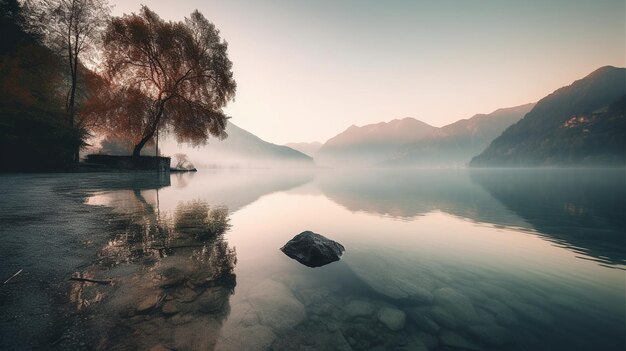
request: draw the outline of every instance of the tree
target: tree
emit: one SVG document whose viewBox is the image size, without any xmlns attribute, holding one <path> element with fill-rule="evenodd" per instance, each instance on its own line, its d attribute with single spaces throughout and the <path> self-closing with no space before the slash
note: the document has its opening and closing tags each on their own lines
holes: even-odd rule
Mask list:
<svg viewBox="0 0 626 351">
<path fill-rule="evenodd" d="M 42 109 L 58 107 L 60 96 L 56 87 L 62 80 L 62 75 L 59 69 L 60 60 L 49 49 L 42 45 L 39 37 L 34 33 L 29 32 L 24 8 L 15 0 L 0 0 L 0 53 L 0 102 L 2 106 L 17 105 Z"/>
<path fill-rule="evenodd" d="M 62 169 L 71 166 L 74 153 L 80 146 L 82 142 L 80 131 L 66 124 L 66 115 L 63 111 L 64 97 L 57 87 L 63 83 L 63 73 L 61 69 L 61 59 L 41 43 L 40 36 L 32 32 L 26 20 L 29 14 L 17 0 L 0 0 L 0 66 L 0 170 L 36 171 Z"/>
<path fill-rule="evenodd" d="M 236 86 L 232 71 L 232 63 L 227 56 L 227 43 L 221 40 L 218 30 L 197 10 L 182 22 L 166 22 L 144 5 L 138 13 L 112 19 L 104 35 L 104 59 L 106 75 L 111 85 L 110 96 L 100 96 L 114 103 L 105 104 L 110 107 L 106 110 L 107 129 L 115 135 L 126 134 L 136 143 L 132 155 L 138 157 L 142 148 L 152 140 L 158 130 L 168 131 L 176 135 L 179 142 L 204 143 L 210 135 L 220 138 L 226 138 L 225 128 L 228 119 L 221 109 L 234 97 Z"/>
<path fill-rule="evenodd" d="M 192 165 L 189 160 L 187 155 L 183 153 L 178 153 L 173 156 L 176 158 L 176 164 L 175 168 L 182 169 L 188 167 L 186 166 L 193 167 L 193 163 Z"/>
<path fill-rule="evenodd" d="M 0 0 L 0 33 L 4 33 L 0 38 L 0 55 L 5 55 L 14 51 L 16 47 L 25 42 L 31 42 L 36 41 L 34 37 L 24 30 L 26 21 L 21 6 L 17 0 Z"/>
<path fill-rule="evenodd" d="M 92 54 L 101 37 L 101 33 L 108 21 L 110 8 L 106 0 L 30 0 L 25 3 L 31 15 L 31 27 L 39 29 L 46 45 L 55 51 L 66 60 L 69 73 L 69 84 L 65 103 L 70 126 L 75 127 L 77 87 L 79 83 L 79 73 L 85 70 L 81 61 L 87 58 L 88 54 Z"/>
</svg>

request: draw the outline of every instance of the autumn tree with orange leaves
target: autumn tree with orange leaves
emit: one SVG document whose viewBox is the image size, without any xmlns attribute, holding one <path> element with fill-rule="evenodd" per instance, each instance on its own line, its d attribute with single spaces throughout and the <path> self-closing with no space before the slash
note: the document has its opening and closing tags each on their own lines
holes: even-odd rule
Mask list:
<svg viewBox="0 0 626 351">
<path fill-rule="evenodd" d="M 179 142 L 189 142 L 193 144 L 200 144 L 206 141 L 210 135 L 222 139 L 226 137 L 225 129 L 228 118 L 221 109 L 234 97 L 236 86 L 232 71 L 232 63 L 227 56 L 227 43 L 220 38 L 218 29 L 196 10 L 182 22 L 166 22 L 144 5 L 140 12 L 113 18 L 106 30 L 103 39 L 105 76 L 109 83 L 110 89 L 98 98 L 102 101 L 93 104 L 100 107 L 99 113 L 104 116 L 105 130 L 118 137 L 126 137 L 134 142 L 133 156 L 138 157 L 143 147 L 154 138 L 158 130 L 174 134 Z"/>
</svg>

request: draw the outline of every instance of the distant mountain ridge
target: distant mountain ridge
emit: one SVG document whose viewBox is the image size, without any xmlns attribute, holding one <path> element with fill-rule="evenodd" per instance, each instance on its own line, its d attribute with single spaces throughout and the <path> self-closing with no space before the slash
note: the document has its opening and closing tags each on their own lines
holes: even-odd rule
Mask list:
<svg viewBox="0 0 626 351">
<path fill-rule="evenodd" d="M 566 166 L 624 166 L 626 162 L 626 119 L 624 114 L 626 109 L 626 69 L 609 66 L 605 66 L 568 86 L 559 89 L 539 101 L 535 107 L 521 120 L 507 129 L 489 145 L 487 149 L 471 161 L 471 167 Z"/>
<path fill-rule="evenodd" d="M 353 125 L 343 132 L 327 141 L 322 148 L 327 149 L 347 145 L 351 147 L 357 147 L 361 144 L 369 144 L 373 143 L 386 144 L 403 144 L 425 136 L 436 131 L 437 128 L 416 119 L 409 117 L 401 119 L 395 119 L 389 122 L 382 122 L 375 124 L 371 124 L 360 127 Z"/>
<path fill-rule="evenodd" d="M 467 119 L 463 119 L 440 128 L 435 134 L 406 145 L 388 160 L 381 164 L 388 166 L 438 167 L 465 167 L 473 157 L 483 151 L 493 139 L 500 135 L 505 129 L 519 120 L 533 107 L 534 103 L 508 108 L 502 108 L 488 114 L 478 114 Z"/>
<path fill-rule="evenodd" d="M 315 167 L 314 161 L 311 157 L 286 146 L 269 143 L 229 121 L 225 131 L 229 135 L 225 140 L 210 139 L 207 144 L 197 147 L 181 146 L 171 142 L 166 143 L 162 147 L 164 154 L 185 153 L 196 167 L 223 168 L 286 168 Z"/>
<path fill-rule="evenodd" d="M 315 156 L 316 162 L 321 165 L 340 166 L 350 166 L 419 167 L 453 167 L 464 166 L 476 155 L 485 149 L 493 139 L 509 126 L 519 120 L 535 105 L 526 104 L 517 107 L 499 109 L 489 114 L 479 114 L 467 119 L 463 119 L 440 128 L 432 126 L 413 118 L 398 119 L 359 127 L 353 126 L 326 142 Z"/>
<path fill-rule="evenodd" d="M 401 146 L 437 132 L 437 128 L 413 118 L 408 117 L 401 119 L 395 119 L 389 122 L 382 122 L 358 127 L 353 125 L 338 135 L 330 139 L 321 147 L 316 156 L 316 161 L 321 165 L 341 166 L 354 165 L 360 166 L 375 164 L 385 160 Z"/>
</svg>

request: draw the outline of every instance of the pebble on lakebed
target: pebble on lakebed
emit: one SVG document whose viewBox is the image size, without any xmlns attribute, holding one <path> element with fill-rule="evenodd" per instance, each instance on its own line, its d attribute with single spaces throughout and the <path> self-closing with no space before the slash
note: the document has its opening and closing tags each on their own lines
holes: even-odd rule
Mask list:
<svg viewBox="0 0 626 351">
<path fill-rule="evenodd" d="M 342 245 L 319 234 L 309 231 L 304 231 L 287 242 L 280 250 L 288 256 L 309 267 L 319 267 L 339 260 L 345 249 Z"/>
</svg>

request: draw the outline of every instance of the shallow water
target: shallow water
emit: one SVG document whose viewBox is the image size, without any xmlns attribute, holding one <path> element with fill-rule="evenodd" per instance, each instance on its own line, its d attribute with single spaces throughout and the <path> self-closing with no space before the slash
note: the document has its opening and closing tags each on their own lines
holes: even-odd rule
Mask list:
<svg viewBox="0 0 626 351">
<path fill-rule="evenodd" d="M 624 350 L 625 336 L 626 195 L 624 170 L 558 170 L 394 171 L 388 170 L 330 171 L 209 170 L 191 174 L 178 174 L 166 177 L 149 174 L 93 174 L 13 175 L 0 177 L 0 245 L 2 282 L 22 268 L 22 272 L 0 287 L 0 349 L 71 349 L 372 350 Z M 347 249 L 340 261 L 315 269 L 302 266 L 277 249 L 303 230 L 312 230 L 342 243 Z M 73 277 L 94 279 L 101 283 L 68 280 Z"/>
</svg>

